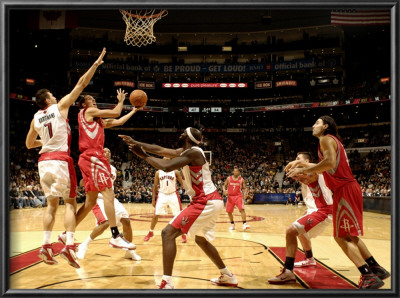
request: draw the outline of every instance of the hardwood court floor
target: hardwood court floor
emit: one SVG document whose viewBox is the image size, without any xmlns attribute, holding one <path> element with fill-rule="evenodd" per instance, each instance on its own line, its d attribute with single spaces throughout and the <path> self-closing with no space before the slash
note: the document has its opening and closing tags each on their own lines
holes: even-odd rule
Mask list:
<svg viewBox="0 0 400 298">
<path fill-rule="evenodd" d="M 37 251 L 41 246 L 43 237 L 42 228 L 42 216 L 45 209 L 27 209 L 10 211 L 10 254 L 11 260 L 10 289 L 155 289 L 160 282 L 162 274 L 162 252 L 160 232 L 173 216 L 161 217 L 155 229 L 155 236 L 148 242 L 144 242 L 143 237 L 147 234 L 154 209 L 150 204 L 124 204 L 131 216 L 133 232 L 133 241 L 137 246 L 137 252 L 142 258 L 141 262 L 124 259 L 125 252 L 108 246 L 110 235 L 109 230 L 92 242 L 84 260 L 80 260 L 81 269 L 74 269 L 58 256 L 58 265 L 49 266 L 37 259 Z M 298 279 L 296 284 L 278 286 L 268 284 L 267 279 L 278 274 L 282 266 L 278 258 L 284 260 L 285 234 L 286 227 L 303 214 L 306 207 L 279 205 L 246 205 L 247 219 L 252 228 L 243 233 L 240 214 L 235 209 L 236 230 L 229 231 L 230 222 L 226 213 L 221 213 L 216 228 L 216 238 L 213 243 L 219 251 L 226 265 L 237 277 L 239 283 L 238 287 L 244 289 L 288 289 L 323 288 L 336 289 L 340 282 L 347 288 L 354 289 L 358 283 L 360 274 L 357 269 L 346 257 L 332 237 L 332 227 L 327 228 L 321 235 L 312 240 L 314 256 L 319 263 L 317 269 L 295 269 Z M 177 254 L 173 274 L 173 281 L 176 289 L 229 289 L 212 285 L 208 280 L 219 276 L 219 271 L 195 243 L 193 238 L 188 237 L 188 241 L 185 245 L 177 238 Z M 373 255 L 382 266 L 391 272 L 391 216 L 383 214 L 364 212 L 364 234 L 362 238 Z M 75 236 L 77 244 L 83 242 L 90 233 L 96 222 L 91 212 L 78 227 Z M 63 225 L 64 206 L 60 206 L 58 212 L 52 236 L 53 243 L 57 242 L 57 235 L 64 230 Z M 391 278 L 387 278 L 383 289 L 392 289 Z M 322 271 L 331 276 L 329 282 L 319 276 Z M 55 244 L 56 251 L 60 250 L 61 245 Z"/>
</svg>

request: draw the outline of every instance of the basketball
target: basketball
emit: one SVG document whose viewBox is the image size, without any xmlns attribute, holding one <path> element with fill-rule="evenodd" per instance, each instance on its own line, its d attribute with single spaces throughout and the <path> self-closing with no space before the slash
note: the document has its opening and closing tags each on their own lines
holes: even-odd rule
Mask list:
<svg viewBox="0 0 400 298">
<path fill-rule="evenodd" d="M 132 91 L 129 97 L 130 103 L 136 108 L 144 107 L 146 104 L 148 99 L 147 95 L 143 90 L 137 89 L 133 91 Z"/>
</svg>

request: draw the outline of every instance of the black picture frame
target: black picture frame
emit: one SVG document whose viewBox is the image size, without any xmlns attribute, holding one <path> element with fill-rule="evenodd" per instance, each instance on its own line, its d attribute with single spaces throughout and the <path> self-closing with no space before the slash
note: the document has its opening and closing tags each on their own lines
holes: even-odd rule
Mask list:
<svg viewBox="0 0 400 298">
<path fill-rule="evenodd" d="M 400 213 L 398 200 L 399 194 L 399 138 L 400 124 L 398 95 L 400 83 L 399 78 L 399 41 L 399 1 L 355 0 L 349 2 L 344 0 L 336 1 L 324 1 L 320 0 L 310 1 L 221 1 L 214 0 L 208 1 L 133 1 L 121 0 L 117 2 L 108 0 L 102 1 L 86 1 L 72 0 L 63 2 L 55 1 L 26 1 L 17 3 L 11 0 L 0 0 L 1 30 L 1 50 L 0 59 L 2 100 L 0 102 L 2 116 L 0 118 L 0 188 L 2 193 L 1 224 L 1 295 L 5 297 L 37 297 L 41 296 L 54 297 L 137 297 L 148 296 L 213 297 L 234 296 L 269 297 L 311 296 L 315 297 L 368 296 L 399 297 L 399 230 L 399 221 Z M 349 291 L 337 290 L 316 290 L 300 291 L 280 289 L 276 290 L 179 290 L 170 291 L 148 290 L 112 290 L 108 289 L 94 290 L 21 290 L 9 289 L 9 221 L 8 194 L 10 157 L 9 146 L 10 141 L 9 132 L 9 124 L 13 117 L 9 113 L 9 79 L 8 75 L 10 67 L 7 57 L 10 53 L 10 47 L 9 17 L 8 13 L 10 9 L 48 7 L 67 8 L 76 7 L 88 9 L 111 9 L 132 4 L 143 7 L 157 7 L 162 6 L 168 9 L 228 9 L 256 9 L 260 8 L 271 9 L 322 9 L 359 8 L 374 8 L 391 9 L 392 22 L 391 27 L 391 108 L 392 164 L 391 168 L 392 178 L 392 216 L 391 221 L 392 235 L 391 239 L 392 265 L 390 269 L 392 276 L 392 290 L 367 291 L 353 290 Z"/>
</svg>

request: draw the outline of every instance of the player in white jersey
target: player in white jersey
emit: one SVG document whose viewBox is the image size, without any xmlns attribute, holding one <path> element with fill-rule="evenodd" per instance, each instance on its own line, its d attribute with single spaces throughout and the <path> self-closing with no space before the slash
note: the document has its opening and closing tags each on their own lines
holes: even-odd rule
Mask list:
<svg viewBox="0 0 400 298">
<path fill-rule="evenodd" d="M 172 289 L 172 274 L 174 262 L 176 254 L 176 244 L 175 239 L 183 233 L 187 233 L 190 236 L 195 236 L 195 242 L 217 267 L 221 273 L 219 278 L 211 279 L 212 284 L 236 287 L 238 283 L 235 277 L 225 265 L 220 256 L 216 248 L 210 243 L 215 237 L 215 228 L 217 219 L 224 207 L 222 198 L 212 181 L 209 166 L 202 149 L 196 146 L 202 142 L 202 135 L 200 131 L 196 129 L 188 127 L 181 135 L 178 141 L 179 150 L 169 149 L 154 145 L 138 142 L 127 136 L 120 136 L 129 146 L 130 150 L 153 166 L 164 171 L 171 171 L 182 167 L 182 171 L 186 193 L 191 197 L 191 203 L 176 216 L 171 221 L 162 231 L 163 259 L 163 276 L 159 289 Z M 168 157 L 172 159 L 167 160 L 149 156 L 146 152 Z"/>
<path fill-rule="evenodd" d="M 332 206 L 333 202 L 331 190 L 326 186 L 324 178 L 322 174 L 315 174 L 311 175 L 305 175 L 297 177 L 302 183 L 302 187 L 303 199 L 307 207 L 305 214 L 290 225 L 286 231 L 286 258 L 283 271 L 277 276 L 269 279 L 268 282 L 272 284 L 296 283 L 296 279 L 292 269 L 295 267 L 304 267 L 316 265 L 312 252 L 310 239 L 317 236 L 327 227 L 332 224 Z M 298 237 L 305 252 L 306 259 L 300 262 L 294 263 L 297 247 L 297 237 Z M 308 152 L 298 152 L 296 159 L 308 163 L 311 161 L 311 154 Z"/>
<path fill-rule="evenodd" d="M 96 205 L 93 207 L 92 212 L 94 213 L 96 220 L 96 226 L 86 240 L 78 246 L 78 250 L 76 254 L 79 259 L 84 259 L 86 253 L 89 248 L 89 244 L 97 237 L 101 235 L 109 226 L 108 218 L 107 218 L 104 206 L 103 194 L 99 193 L 96 201 Z M 114 205 L 116 221 L 118 226 L 123 226 L 123 230 L 124 238 L 130 242 L 132 242 L 133 234 L 128 211 L 124 207 L 115 197 L 114 200 Z M 142 260 L 140 256 L 136 254 L 135 250 L 128 250 L 125 254 L 125 258 L 132 259 L 137 261 Z M 115 167 L 110 164 L 111 170 L 111 177 L 113 184 L 117 176 L 117 172 Z M 104 148 L 103 151 L 106 158 L 111 162 L 111 153 L 108 148 Z M 114 186 L 111 188 L 114 189 Z"/>
<path fill-rule="evenodd" d="M 57 100 L 49 90 L 45 89 L 39 90 L 36 94 L 36 102 L 41 109 L 35 114 L 30 126 L 26 139 L 26 146 L 28 149 L 41 147 L 38 165 L 41 186 L 47 198 L 47 207 L 43 218 L 44 236 L 43 244 L 39 252 L 39 257 L 47 264 L 51 265 L 59 263 L 54 259 L 51 241 L 51 233 L 55 221 L 55 217 L 59 202 L 59 197 L 63 198 L 66 205 L 64 223 L 66 231 L 66 243 L 60 253 L 61 257 L 67 260 L 69 264 L 75 268 L 80 268 L 79 264 L 76 259 L 75 252 L 74 235 L 76 224 L 76 176 L 72 159 L 70 154 L 71 131 L 68 121 L 68 112 L 71 105 L 76 101 L 83 90 L 90 82 L 98 66 L 103 63 L 103 58 L 106 52 L 105 47 L 98 58 L 90 68 L 79 80 L 77 84 L 71 92 L 65 96 L 57 103 Z"/>
<path fill-rule="evenodd" d="M 149 233 L 144 237 L 144 241 L 149 241 L 154 235 L 153 231 L 158 221 L 159 215 L 168 215 L 168 207 L 170 208 L 173 215 L 176 216 L 182 209 L 181 201 L 179 195 L 177 191 L 177 187 L 176 183 L 177 179 L 182 187 L 183 185 L 182 178 L 178 170 L 167 172 L 161 170 L 157 170 L 155 175 L 152 192 L 152 204 L 155 209 L 154 215 L 151 222 Z M 182 233 L 182 243 L 186 243 L 186 235 Z"/>
<path fill-rule="evenodd" d="M 303 217 L 294 222 L 293 225 L 300 231 L 298 237 L 302 245 L 303 249 L 305 253 L 305 260 L 294 263 L 294 267 L 300 267 L 315 266 L 316 263 L 313 257 L 312 249 L 311 244 L 311 239 L 317 236 L 323 232 L 326 228 L 332 224 L 332 213 L 328 213 L 328 216 L 324 220 L 319 222 L 319 224 L 313 227 L 304 233 L 301 232 L 302 226 L 302 221 L 306 221 L 309 220 L 309 215 L 317 214 L 321 212 L 316 205 L 316 203 L 311 190 L 309 186 L 305 183 L 301 183 L 302 189 L 303 200 L 307 208 Z M 318 174 L 318 183 L 323 194 L 323 197 L 329 207 L 333 204 L 332 191 L 326 186 L 324 178 L 322 174 Z M 296 160 L 300 160 L 304 161 L 308 163 L 311 162 L 311 154 L 308 152 L 298 152 Z"/>
</svg>

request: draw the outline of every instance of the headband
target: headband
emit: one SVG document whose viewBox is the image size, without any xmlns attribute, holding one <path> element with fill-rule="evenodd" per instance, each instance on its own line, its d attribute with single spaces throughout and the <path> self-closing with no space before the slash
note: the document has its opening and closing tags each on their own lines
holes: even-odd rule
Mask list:
<svg viewBox="0 0 400 298">
<path fill-rule="evenodd" d="M 187 127 L 189 128 L 186 128 L 186 132 L 190 140 L 194 142 L 195 144 L 199 144 L 202 142 L 197 140 L 196 140 L 192 134 L 190 128 L 191 130 L 191 127 Z"/>
</svg>

